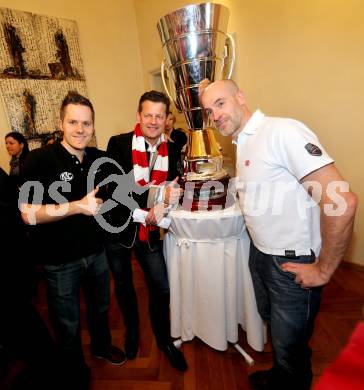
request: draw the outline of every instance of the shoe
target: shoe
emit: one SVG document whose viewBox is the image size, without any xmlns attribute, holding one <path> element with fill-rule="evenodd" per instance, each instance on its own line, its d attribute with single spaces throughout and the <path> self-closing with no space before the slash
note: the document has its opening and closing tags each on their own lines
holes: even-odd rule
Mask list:
<svg viewBox="0 0 364 390">
<path fill-rule="evenodd" d="M 311 387 L 311 381 L 309 377 L 305 378 L 299 378 L 293 375 L 286 372 L 279 368 L 272 368 L 269 370 L 257 371 L 249 375 L 249 382 L 252 389 L 257 390 L 293 390 L 291 389 L 300 390 L 309 390 Z"/>
<path fill-rule="evenodd" d="M 136 357 L 138 352 L 139 346 L 139 332 L 134 330 L 132 331 L 128 331 L 126 332 L 125 341 L 125 350 L 126 356 L 128 360 L 134 360 Z"/>
<path fill-rule="evenodd" d="M 249 383 L 252 389 L 255 390 L 265 390 L 272 389 L 271 385 L 273 374 L 273 370 L 271 369 L 269 370 L 263 370 L 257 371 L 249 375 Z"/>
<path fill-rule="evenodd" d="M 178 370 L 182 372 L 186 371 L 188 368 L 188 366 L 184 356 L 182 352 L 178 349 L 175 346 L 171 341 L 170 343 L 160 349 L 166 354 L 166 355 L 171 365 Z"/>
<path fill-rule="evenodd" d="M 109 349 L 106 353 L 96 353 L 92 352 L 92 354 L 95 358 L 102 359 L 103 359 L 114 365 L 120 365 L 124 364 L 127 360 L 125 353 L 122 350 L 115 346 L 111 345 Z"/>
</svg>

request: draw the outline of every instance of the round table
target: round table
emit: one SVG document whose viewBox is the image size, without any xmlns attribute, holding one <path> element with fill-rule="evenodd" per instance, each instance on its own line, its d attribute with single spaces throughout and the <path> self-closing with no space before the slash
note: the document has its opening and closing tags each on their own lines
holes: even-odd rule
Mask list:
<svg viewBox="0 0 364 390">
<path fill-rule="evenodd" d="M 235 205 L 227 209 L 215 211 L 191 212 L 180 209 L 172 211 L 168 216 L 171 220 L 171 224 L 164 238 L 164 252 L 167 264 L 170 287 L 171 331 L 172 336 L 187 341 L 196 336 L 212 347 L 221 351 L 227 349 L 227 342 L 238 343 L 238 323 L 246 331 L 248 344 L 257 351 L 263 350 L 265 339 L 265 329 L 257 308 L 248 262 L 250 242 L 239 206 Z"/>
</svg>

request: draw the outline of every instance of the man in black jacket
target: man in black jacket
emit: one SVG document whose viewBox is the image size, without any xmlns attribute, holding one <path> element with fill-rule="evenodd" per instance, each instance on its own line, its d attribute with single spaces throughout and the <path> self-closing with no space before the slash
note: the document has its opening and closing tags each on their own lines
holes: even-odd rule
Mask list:
<svg viewBox="0 0 364 390">
<path fill-rule="evenodd" d="M 169 289 L 166 266 L 163 254 L 157 223 L 166 210 L 167 205 L 177 203 L 180 195 L 180 188 L 174 188 L 175 182 L 179 173 L 180 151 L 175 144 L 167 142 L 163 133 L 169 108 L 169 100 L 162 92 L 150 91 L 141 96 L 137 115 L 138 123 L 132 132 L 112 137 L 108 144 L 108 155 L 118 163 L 126 174 L 132 171 L 136 185 L 142 187 L 143 191 L 135 191 L 132 196 L 141 209 L 146 209 L 145 225 L 139 223 L 131 222 L 119 233 L 111 236 L 106 248 L 109 263 L 115 284 L 115 293 L 123 316 L 126 329 L 125 348 L 128 359 L 134 359 L 137 355 L 139 344 L 139 319 L 137 301 L 133 280 L 131 262 L 132 249 L 144 273 L 149 291 L 149 309 L 153 331 L 159 348 L 164 351 L 172 366 L 183 372 L 187 369 L 187 364 L 182 353 L 174 345 L 170 336 L 169 305 Z M 120 205 L 111 211 L 112 224 L 121 226 L 132 216 L 130 208 Z M 173 181 L 168 186 L 165 181 Z"/>
<path fill-rule="evenodd" d="M 1 269 L 0 276 L 0 304 L 1 310 L 0 333 L 0 389 L 12 378 L 12 365 L 19 360 L 25 364 L 20 372 L 11 383 L 11 388 L 22 389 L 36 388 L 41 390 L 50 389 L 58 389 L 57 384 L 58 364 L 57 366 L 54 344 L 46 325 L 39 314 L 32 300 L 36 291 L 37 277 L 36 268 L 31 255 L 25 227 L 21 219 L 17 205 L 18 197 L 18 188 L 8 175 L 0 167 L 0 227 L 3 242 L 0 265 Z"/>
</svg>

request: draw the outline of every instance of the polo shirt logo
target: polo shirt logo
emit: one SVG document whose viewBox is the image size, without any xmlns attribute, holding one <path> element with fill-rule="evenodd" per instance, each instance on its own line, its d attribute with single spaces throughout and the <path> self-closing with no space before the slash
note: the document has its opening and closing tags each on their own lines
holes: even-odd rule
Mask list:
<svg viewBox="0 0 364 390">
<path fill-rule="evenodd" d="M 245 160 L 244 166 L 245 165 L 246 166 L 250 166 L 251 163 L 250 160 Z"/>
<path fill-rule="evenodd" d="M 322 154 L 322 153 L 321 149 L 317 146 L 311 143 L 309 143 L 305 145 L 305 148 L 308 152 L 310 154 L 313 156 L 321 156 Z"/>
<path fill-rule="evenodd" d="M 72 173 L 68 172 L 64 172 L 60 174 L 60 179 L 63 181 L 69 182 L 70 181 L 74 178 L 74 175 Z"/>
</svg>

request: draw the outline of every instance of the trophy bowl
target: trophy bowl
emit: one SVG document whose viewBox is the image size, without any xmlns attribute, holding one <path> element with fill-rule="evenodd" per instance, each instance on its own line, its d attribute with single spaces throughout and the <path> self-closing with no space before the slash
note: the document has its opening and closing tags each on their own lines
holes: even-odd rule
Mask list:
<svg viewBox="0 0 364 390">
<path fill-rule="evenodd" d="M 166 15 L 160 19 L 157 26 L 163 47 L 164 57 L 161 67 L 161 75 L 165 90 L 179 111 L 183 113 L 189 129 L 189 134 L 184 163 L 184 175 L 180 182 L 185 191 L 182 201 L 182 207 L 193 211 L 227 207 L 231 202 L 227 197 L 229 180 L 229 176 L 223 168 L 223 159 L 221 151 L 215 137 L 214 130 L 205 119 L 204 113 L 199 101 L 199 83 L 206 78 L 212 82 L 216 80 L 227 79 L 231 77 L 235 61 L 235 45 L 233 39 L 227 32 L 227 27 L 229 12 L 225 6 L 213 3 L 202 3 L 187 6 L 176 10 Z"/>
</svg>

